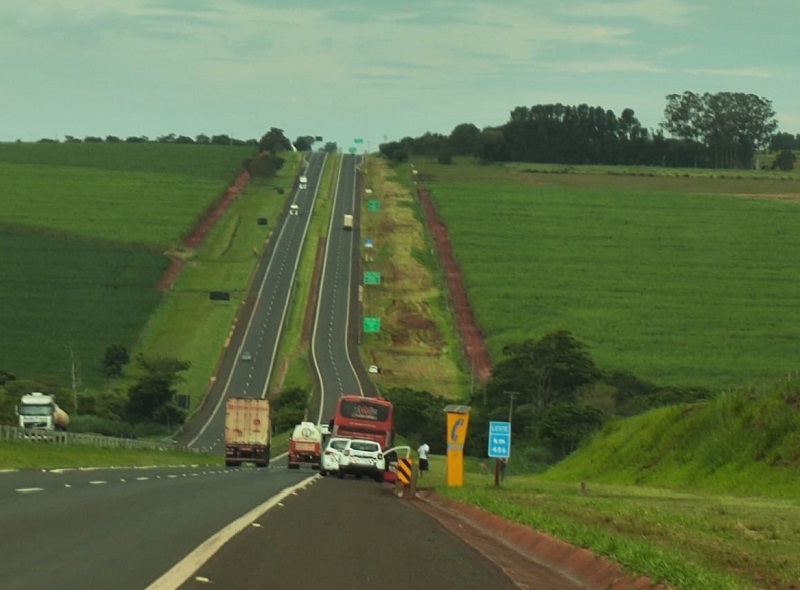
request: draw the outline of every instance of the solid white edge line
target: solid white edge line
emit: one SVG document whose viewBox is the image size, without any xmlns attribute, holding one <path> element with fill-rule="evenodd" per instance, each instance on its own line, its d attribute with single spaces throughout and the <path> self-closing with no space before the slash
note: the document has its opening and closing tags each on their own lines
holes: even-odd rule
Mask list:
<svg viewBox="0 0 800 590">
<path fill-rule="evenodd" d="M 183 584 L 218 551 L 232 538 L 288 496 L 307 486 L 320 476 L 316 474 L 286 489 L 223 528 L 205 541 L 149 586 L 145 590 L 175 590 Z"/>
</svg>

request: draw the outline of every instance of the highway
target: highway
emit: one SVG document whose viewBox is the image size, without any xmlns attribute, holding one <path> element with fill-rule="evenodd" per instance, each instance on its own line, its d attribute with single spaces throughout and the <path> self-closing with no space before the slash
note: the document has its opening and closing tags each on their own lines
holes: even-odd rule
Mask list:
<svg viewBox="0 0 800 590">
<path fill-rule="evenodd" d="M 357 335 L 360 328 L 359 323 L 357 294 L 358 284 L 357 269 L 359 250 L 358 172 L 359 156 L 348 154 L 342 157 L 337 178 L 337 189 L 331 217 L 319 289 L 312 341 L 312 364 L 316 370 L 320 393 L 317 406 L 309 413 L 317 423 L 327 423 L 334 412 L 337 398 L 343 394 L 363 394 L 365 389 L 372 390 L 358 356 L 357 345 Z M 343 229 L 344 214 L 354 215 L 356 223 L 354 229 Z"/>
<path fill-rule="evenodd" d="M 269 498 L 309 478 L 313 474 L 277 468 L 267 470 L 184 467 L 170 468 L 0 472 L 0 587 L 9 590 L 37 590 L 41 589 L 82 590 L 88 587 L 139 590 L 146 588 L 197 548 L 231 523 L 265 503 Z"/>
<path fill-rule="evenodd" d="M 256 272 L 252 292 L 247 300 L 220 368 L 218 377 L 202 409 L 180 437 L 179 442 L 218 453 L 222 458 L 224 451 L 224 399 L 231 396 L 265 397 L 274 366 L 277 351 L 289 308 L 299 260 L 306 237 L 326 158 L 325 152 L 311 152 L 305 174 L 308 179 L 307 188 L 296 188 L 291 202 L 298 205 L 299 215 L 287 215 L 282 219 Z M 243 351 L 249 352 L 252 358 L 246 361 L 241 358 Z"/>
<path fill-rule="evenodd" d="M 162 468 L 0 472 L 0 584 L 12 590 L 104 588 L 162 590 L 216 588 L 239 589 L 306 587 L 330 587 L 403 589 L 415 584 L 437 589 L 506 590 L 516 587 L 499 569 L 445 531 L 434 520 L 393 495 L 389 486 L 369 480 L 323 478 L 310 469 L 290 470 L 274 461 L 268 469 L 178 466 Z M 224 400 L 228 395 L 264 396 L 275 362 L 276 351 L 288 309 L 298 261 L 326 156 L 318 152 L 309 157 L 307 189 L 298 189 L 289 199 L 299 206 L 300 215 L 283 217 L 258 270 L 240 322 L 234 331 L 216 383 L 198 421 L 184 433 L 182 441 L 223 455 Z M 340 163 L 313 331 L 312 354 L 321 394 L 313 419 L 327 421 L 341 392 L 375 394 L 357 356 L 358 315 L 357 289 L 359 157 L 345 154 Z M 356 215 L 356 229 L 347 231 L 340 226 L 345 212 Z M 253 355 L 252 361 L 240 360 L 244 349 Z"/>
</svg>

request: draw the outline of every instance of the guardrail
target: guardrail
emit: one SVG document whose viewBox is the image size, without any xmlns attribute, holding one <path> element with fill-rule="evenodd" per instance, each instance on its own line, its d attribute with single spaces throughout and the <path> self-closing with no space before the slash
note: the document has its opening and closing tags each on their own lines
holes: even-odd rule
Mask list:
<svg viewBox="0 0 800 590">
<path fill-rule="evenodd" d="M 172 451 L 187 452 L 202 452 L 202 449 L 195 449 L 182 445 L 178 445 L 172 441 L 159 441 L 119 438 L 93 434 L 67 432 L 63 431 L 53 431 L 38 429 L 26 429 L 4 425 L 0 425 L 0 441 L 23 441 L 37 443 L 46 443 L 70 446 L 88 446 L 104 448 Z"/>
</svg>

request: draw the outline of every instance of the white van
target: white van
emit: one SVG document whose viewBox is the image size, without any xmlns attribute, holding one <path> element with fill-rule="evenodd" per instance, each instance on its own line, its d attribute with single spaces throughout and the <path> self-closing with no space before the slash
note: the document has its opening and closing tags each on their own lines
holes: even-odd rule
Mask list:
<svg viewBox="0 0 800 590">
<path fill-rule="evenodd" d="M 299 179 L 299 189 L 303 189 L 307 188 L 307 183 L 308 181 L 306 176 L 305 175 L 301 175 Z"/>
<path fill-rule="evenodd" d="M 295 216 L 299 215 L 299 208 L 297 204 L 291 204 L 290 207 L 289 213 L 291 216 Z"/>
</svg>

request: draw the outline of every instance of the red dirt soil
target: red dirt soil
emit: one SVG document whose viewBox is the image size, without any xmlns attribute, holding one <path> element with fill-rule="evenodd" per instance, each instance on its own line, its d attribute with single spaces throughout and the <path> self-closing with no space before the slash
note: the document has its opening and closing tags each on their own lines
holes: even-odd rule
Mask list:
<svg viewBox="0 0 800 590">
<path fill-rule="evenodd" d="M 438 217 L 428 189 L 418 188 L 417 193 L 427 225 L 433 237 L 444 272 L 444 278 L 448 287 L 449 295 L 454 312 L 457 330 L 461 337 L 464 355 L 471 363 L 476 379 L 480 382 L 486 382 L 492 375 L 492 365 L 483 334 L 477 326 L 460 270 L 454 258 L 444 222 Z"/>
<path fill-rule="evenodd" d="M 242 171 L 233 182 L 215 205 L 198 224 L 184 241 L 183 246 L 189 249 L 196 249 L 203 241 L 210 230 L 241 192 L 250 180 L 250 172 Z M 170 255 L 171 262 L 170 266 L 155 286 L 157 290 L 164 291 L 170 288 L 177 279 L 185 262 L 181 257 Z"/>
</svg>

